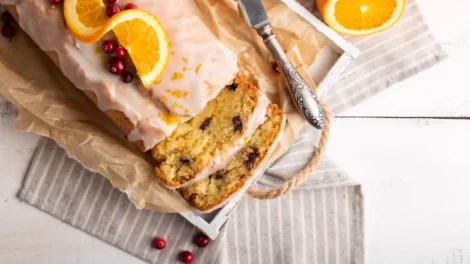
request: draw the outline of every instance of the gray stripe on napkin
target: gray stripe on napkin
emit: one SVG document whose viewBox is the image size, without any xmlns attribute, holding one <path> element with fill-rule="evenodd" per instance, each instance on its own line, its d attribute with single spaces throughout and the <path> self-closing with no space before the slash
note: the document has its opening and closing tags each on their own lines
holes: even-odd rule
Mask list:
<svg viewBox="0 0 470 264">
<path fill-rule="evenodd" d="M 262 201 L 245 197 L 225 226 L 218 239 L 211 242 L 209 248 L 199 249 L 192 244 L 192 237 L 199 231 L 178 214 L 165 214 L 136 209 L 123 193 L 112 187 L 108 180 L 97 174 L 88 171 L 75 161 L 67 157 L 66 153 L 51 140 L 42 138 L 38 147 L 19 198 L 65 222 L 150 263 L 175 263 L 179 252 L 185 250 L 193 251 L 196 259 L 195 263 L 338 263 L 363 263 L 363 210 L 361 190 L 359 186 L 346 186 L 316 190 L 301 190 L 290 193 L 279 199 L 268 201 Z M 151 241 L 156 235 L 166 238 L 168 244 L 166 250 L 158 251 L 151 247 Z"/>
</svg>

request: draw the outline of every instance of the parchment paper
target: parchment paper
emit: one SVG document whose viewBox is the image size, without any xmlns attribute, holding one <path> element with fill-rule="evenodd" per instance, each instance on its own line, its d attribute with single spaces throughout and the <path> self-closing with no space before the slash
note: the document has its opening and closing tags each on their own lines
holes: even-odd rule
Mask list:
<svg viewBox="0 0 470 264">
<path fill-rule="evenodd" d="M 136 207 L 165 212 L 179 212 L 191 210 L 179 194 L 159 185 L 146 155 L 139 152 L 135 146 L 128 142 L 118 128 L 77 89 L 69 82 L 47 56 L 24 33 L 20 32 L 10 42 L 2 37 L 0 41 L 0 93 L 17 106 L 19 114 L 16 123 L 17 129 L 33 132 L 51 138 L 67 151 L 68 155 L 83 164 L 89 170 L 98 172 L 110 180 L 115 187 L 126 193 Z M 300 131 L 306 124 L 293 105 L 281 75 L 273 70 L 273 59 L 256 33 L 246 25 L 235 0 L 195 0 L 201 10 L 201 18 L 222 41 L 238 55 L 242 73 L 249 76 L 267 94 L 271 101 L 277 103 L 287 114 L 287 122 L 283 137 L 276 150 L 271 157 L 272 162 L 289 149 Z M 264 3 L 274 29 L 293 62 L 304 77 L 314 86 L 305 69 L 312 64 L 318 51 L 325 45 L 326 41 L 315 29 L 278 0 L 266 0 Z"/>
</svg>

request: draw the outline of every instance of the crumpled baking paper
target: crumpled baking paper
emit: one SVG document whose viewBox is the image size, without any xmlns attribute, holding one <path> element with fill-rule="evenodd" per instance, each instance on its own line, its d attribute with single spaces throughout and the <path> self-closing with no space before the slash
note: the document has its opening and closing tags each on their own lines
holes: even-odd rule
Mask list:
<svg viewBox="0 0 470 264">
<path fill-rule="evenodd" d="M 25 33 L 20 32 L 10 42 L 4 38 L 0 38 L 0 93 L 16 106 L 19 112 L 16 123 L 16 129 L 30 131 L 53 139 L 66 150 L 69 156 L 77 160 L 88 169 L 99 173 L 110 180 L 115 188 L 127 193 L 130 200 L 138 207 L 163 212 L 184 212 L 192 209 L 181 197 L 178 192 L 165 188 L 158 183 L 148 157 L 127 141 L 118 128 L 83 94 L 66 79 L 47 54 L 40 50 Z M 242 73 L 249 76 L 268 96 L 272 102 L 277 103 L 287 115 L 287 121 L 283 136 L 276 150 L 270 158 L 272 162 L 288 150 L 303 127 L 307 124 L 295 109 L 281 74 L 273 70 L 274 60 L 255 31 L 247 26 L 238 7 L 237 0 L 195 0 L 201 11 L 201 18 L 221 41 L 238 55 Z M 326 43 L 326 39 L 307 22 L 278 0 L 263 0 L 274 29 L 287 53 L 304 78 L 315 87 L 306 70 L 314 61 L 317 53 Z"/>
</svg>

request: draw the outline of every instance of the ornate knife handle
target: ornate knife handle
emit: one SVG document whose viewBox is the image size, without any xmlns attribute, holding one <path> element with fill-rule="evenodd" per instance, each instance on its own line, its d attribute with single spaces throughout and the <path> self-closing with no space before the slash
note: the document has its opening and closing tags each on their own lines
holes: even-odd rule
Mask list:
<svg viewBox="0 0 470 264">
<path fill-rule="evenodd" d="M 268 24 L 257 30 L 260 36 L 263 38 L 264 42 L 276 60 L 282 71 L 286 81 L 293 100 L 297 107 L 309 124 L 318 129 L 322 129 L 324 126 L 324 112 L 319 99 L 312 89 L 292 64 L 285 53 L 277 37 L 273 32 L 271 26 Z"/>
</svg>

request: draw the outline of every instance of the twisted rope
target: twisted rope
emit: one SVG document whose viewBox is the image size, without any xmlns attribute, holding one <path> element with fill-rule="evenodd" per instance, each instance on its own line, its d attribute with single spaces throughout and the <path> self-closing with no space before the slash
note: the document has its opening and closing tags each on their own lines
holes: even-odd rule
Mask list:
<svg viewBox="0 0 470 264">
<path fill-rule="evenodd" d="M 311 176 L 318 166 L 322 158 L 325 151 L 329 136 L 330 131 L 331 117 L 331 112 L 327 105 L 322 102 L 323 110 L 324 108 L 325 126 L 320 137 L 319 143 L 309 164 L 300 171 L 293 176 L 288 180 L 278 187 L 265 190 L 255 189 L 257 188 L 251 187 L 248 191 L 249 195 L 255 198 L 260 199 L 273 199 L 279 197 L 302 184 Z"/>
</svg>

